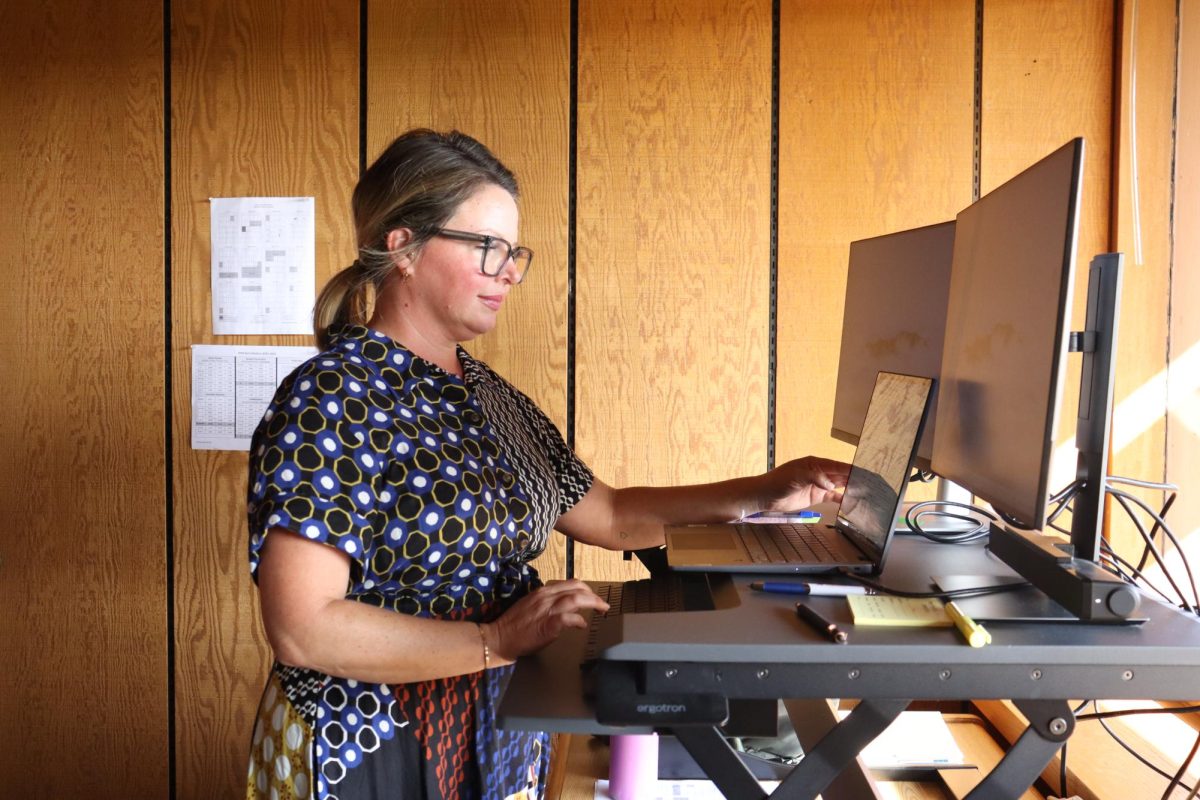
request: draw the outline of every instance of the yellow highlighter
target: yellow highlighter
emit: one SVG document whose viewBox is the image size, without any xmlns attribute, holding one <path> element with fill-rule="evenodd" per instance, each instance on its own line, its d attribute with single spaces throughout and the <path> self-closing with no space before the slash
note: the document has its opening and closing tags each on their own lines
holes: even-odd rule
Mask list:
<svg viewBox="0 0 1200 800">
<path fill-rule="evenodd" d="M 959 609 L 953 601 L 948 601 L 945 605 L 945 610 L 971 647 L 983 647 L 991 642 L 991 636 L 989 632 Z"/>
</svg>

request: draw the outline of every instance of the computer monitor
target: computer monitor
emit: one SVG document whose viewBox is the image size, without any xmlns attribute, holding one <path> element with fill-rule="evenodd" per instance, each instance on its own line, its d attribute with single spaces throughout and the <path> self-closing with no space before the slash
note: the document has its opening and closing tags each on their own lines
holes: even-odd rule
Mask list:
<svg viewBox="0 0 1200 800">
<path fill-rule="evenodd" d="M 1083 139 L 1075 139 L 964 209 L 957 217 L 931 468 L 1029 528 L 1042 528 L 1045 522 L 1051 451 L 1055 436 L 1056 412 L 1061 401 L 1071 315 L 1084 147 Z"/>
<path fill-rule="evenodd" d="M 879 371 L 938 378 L 940 373 L 953 248 L 955 223 L 951 221 L 851 242 L 831 436 L 856 446 Z M 916 464 L 927 471 L 931 464 L 936 395 L 917 452 Z"/>
</svg>

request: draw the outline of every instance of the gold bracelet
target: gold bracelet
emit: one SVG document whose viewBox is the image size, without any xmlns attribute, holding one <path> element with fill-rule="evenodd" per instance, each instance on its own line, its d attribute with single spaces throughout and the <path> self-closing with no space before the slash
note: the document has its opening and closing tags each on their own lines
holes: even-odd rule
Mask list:
<svg viewBox="0 0 1200 800">
<path fill-rule="evenodd" d="M 490 652 L 482 626 L 480 623 L 475 623 L 481 642 L 483 653 L 484 671 L 490 669 Z"/>
</svg>

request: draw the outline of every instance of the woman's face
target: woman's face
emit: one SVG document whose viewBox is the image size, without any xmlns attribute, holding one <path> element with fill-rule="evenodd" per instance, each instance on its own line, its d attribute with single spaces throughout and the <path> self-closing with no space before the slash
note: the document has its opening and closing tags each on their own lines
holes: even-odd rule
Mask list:
<svg viewBox="0 0 1200 800">
<path fill-rule="evenodd" d="M 510 259 L 496 276 L 485 275 L 480 270 L 483 243 L 434 236 L 421 249 L 409 266 L 410 276 L 406 283 L 409 304 L 405 311 L 426 336 L 434 335 L 455 342 L 466 341 L 494 329 L 499 311 L 516 280 L 515 267 Z M 513 244 L 518 241 L 518 210 L 514 199 L 506 190 L 493 184 L 486 184 L 467 198 L 443 227 L 452 230 L 500 237 Z"/>
</svg>

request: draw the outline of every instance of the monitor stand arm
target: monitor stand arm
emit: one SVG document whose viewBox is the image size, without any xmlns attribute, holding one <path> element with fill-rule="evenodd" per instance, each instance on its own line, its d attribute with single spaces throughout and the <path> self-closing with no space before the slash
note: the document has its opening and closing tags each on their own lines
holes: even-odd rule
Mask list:
<svg viewBox="0 0 1200 800">
<path fill-rule="evenodd" d="M 793 800 L 812 800 L 820 795 L 832 800 L 837 798 L 875 796 L 873 789 L 868 788 L 869 795 L 848 784 L 842 785 L 847 779 L 854 783 L 853 770 L 844 774 L 846 768 L 855 765 L 858 753 L 888 727 L 911 702 L 906 699 L 873 699 L 860 701 L 847 718 L 836 724 L 813 746 L 806 739 L 804 722 L 811 717 L 811 703 L 804 701 L 785 701 L 806 754 L 769 797 Z M 705 772 L 726 798 L 763 798 L 768 796 L 716 727 L 680 726 L 671 731 L 697 763 L 704 765 Z"/>
<path fill-rule="evenodd" d="M 957 502 L 972 506 L 974 498 L 970 491 L 959 485 L 945 478 L 939 477 L 937 481 L 937 501 Z"/>
<path fill-rule="evenodd" d="M 834 709 L 837 701 L 819 700 L 784 700 L 785 705 L 805 755 L 777 791 L 778 797 L 816 797 L 818 793 L 827 800 L 841 800 L 849 798 L 880 797 L 870 773 L 857 757 L 863 749 L 890 725 L 911 702 L 906 699 L 864 699 L 859 702 L 847 717 L 839 722 Z M 814 783 L 809 794 L 786 794 L 785 787 L 799 785 L 806 781 Z"/>
<path fill-rule="evenodd" d="M 1035 700 L 1027 699 L 1012 701 L 1030 722 L 1028 727 L 991 772 L 966 796 L 965 800 L 1007 800 L 1021 795 L 1037 778 L 1073 732 L 1075 718 L 1066 700 Z"/>
<path fill-rule="evenodd" d="M 765 798 L 766 794 L 749 768 L 740 760 L 718 727 L 677 727 L 670 730 L 725 798 Z"/>
</svg>

